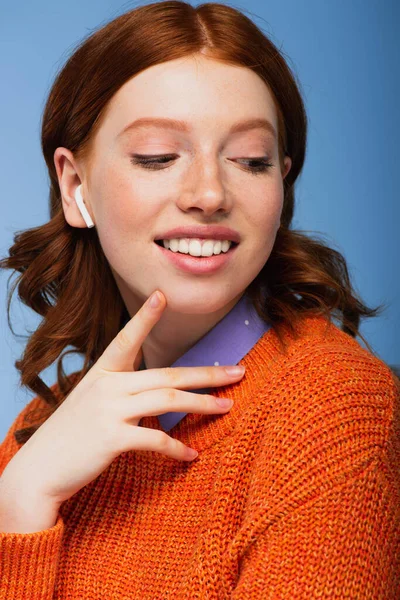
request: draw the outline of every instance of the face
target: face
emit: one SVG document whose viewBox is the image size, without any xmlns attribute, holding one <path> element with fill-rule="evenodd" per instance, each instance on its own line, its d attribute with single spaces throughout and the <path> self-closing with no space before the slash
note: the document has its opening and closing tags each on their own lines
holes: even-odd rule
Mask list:
<svg viewBox="0 0 400 600">
<path fill-rule="evenodd" d="M 277 133 L 277 116 L 272 98 L 265 83 L 250 69 L 227 65 L 199 55 L 152 66 L 128 81 L 113 97 L 93 142 L 90 167 L 84 170 L 82 193 L 96 226 L 100 242 L 131 316 L 156 288 L 166 295 L 168 308 L 179 313 L 203 314 L 221 310 L 224 306 L 233 305 L 260 271 L 270 256 L 279 226 L 283 203 L 283 179 L 290 167 L 290 159 L 286 158 L 283 173 L 279 165 Z M 217 225 L 233 228 L 240 234 L 240 242 L 227 263 L 212 273 L 190 273 L 175 265 L 154 241 L 157 235 L 175 227 Z M 127 128 L 133 122 L 144 117 L 180 120 L 186 124 L 186 128 L 161 127 L 157 124 Z M 272 131 L 260 126 L 231 132 L 233 125 L 256 118 L 270 121 Z M 159 161 L 142 165 L 133 155 L 157 156 Z"/>
</svg>

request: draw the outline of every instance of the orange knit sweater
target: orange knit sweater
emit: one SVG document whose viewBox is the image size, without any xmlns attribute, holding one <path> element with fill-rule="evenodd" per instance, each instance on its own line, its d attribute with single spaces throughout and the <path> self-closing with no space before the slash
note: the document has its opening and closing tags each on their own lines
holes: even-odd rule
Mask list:
<svg viewBox="0 0 400 600">
<path fill-rule="evenodd" d="M 273 328 L 265 333 L 240 363 L 248 368 L 240 383 L 214 389 L 210 392 L 236 400 L 231 411 L 223 415 L 188 414 L 169 434 L 200 451 L 194 462 L 177 461 L 155 452 L 135 451 L 120 454 L 103 473 L 62 505 L 56 525 L 48 530 L 25 534 L 0 533 L 0 599 L 62 599 L 187 600 L 348 599 L 367 600 L 400 599 L 400 440 L 399 429 L 400 384 L 389 368 L 336 326 L 321 317 L 307 317 L 296 341 L 285 328 L 287 351 L 282 351 Z M 19 414 L 0 447 L 0 474 L 18 448 L 13 435 L 28 410 L 44 402 L 37 397 Z M 144 427 L 161 428 L 156 417 L 145 417 L 141 422 Z"/>
</svg>

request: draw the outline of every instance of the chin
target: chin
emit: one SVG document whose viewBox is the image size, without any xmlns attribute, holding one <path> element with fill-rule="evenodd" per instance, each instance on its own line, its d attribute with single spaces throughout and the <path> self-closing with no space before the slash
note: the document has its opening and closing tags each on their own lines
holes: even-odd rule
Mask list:
<svg viewBox="0 0 400 600">
<path fill-rule="evenodd" d="M 205 315 L 222 311 L 230 304 L 234 305 L 245 290 L 237 291 L 228 286 L 225 290 L 220 287 L 217 292 L 211 287 L 207 291 L 204 285 L 199 284 L 199 290 L 195 290 L 197 286 L 190 285 L 191 289 L 189 292 L 181 292 L 176 289 L 170 293 L 165 289 L 158 287 L 165 295 L 167 302 L 167 306 L 165 310 L 182 314 Z"/>
</svg>

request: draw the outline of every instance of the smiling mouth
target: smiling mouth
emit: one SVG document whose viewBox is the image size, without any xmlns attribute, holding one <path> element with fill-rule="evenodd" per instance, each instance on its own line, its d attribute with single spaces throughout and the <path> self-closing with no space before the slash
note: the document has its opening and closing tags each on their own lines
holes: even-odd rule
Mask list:
<svg viewBox="0 0 400 600">
<path fill-rule="evenodd" d="M 194 260 L 195 261 L 203 262 L 206 259 L 211 260 L 209 259 L 214 259 L 224 255 L 231 254 L 239 244 L 235 242 L 231 241 L 231 244 L 229 248 L 226 252 L 222 252 L 222 251 L 218 254 L 214 254 L 214 253 L 209 256 L 194 256 L 189 253 L 185 253 L 177 251 L 175 252 L 168 248 L 164 248 L 163 240 L 155 240 L 153 241 L 165 251 L 171 252 L 173 254 L 177 256 L 186 257 Z"/>
<path fill-rule="evenodd" d="M 161 247 L 169 250 L 169 248 L 165 248 L 163 242 L 163 240 L 154 240 L 155 243 Z M 231 244 L 230 249 L 235 247 L 239 245 L 237 242 L 232 241 L 230 242 Z M 223 253 L 222 251 L 221 254 Z M 180 253 L 183 254 L 185 253 Z"/>
<path fill-rule="evenodd" d="M 162 240 L 154 240 L 159 247 L 164 260 L 173 265 L 177 269 L 198 276 L 206 276 L 211 274 L 218 273 L 220 269 L 227 268 L 232 261 L 239 243 L 232 243 L 228 251 L 217 254 L 213 254 L 209 256 L 193 256 L 188 253 L 175 252 L 165 247 Z"/>
</svg>

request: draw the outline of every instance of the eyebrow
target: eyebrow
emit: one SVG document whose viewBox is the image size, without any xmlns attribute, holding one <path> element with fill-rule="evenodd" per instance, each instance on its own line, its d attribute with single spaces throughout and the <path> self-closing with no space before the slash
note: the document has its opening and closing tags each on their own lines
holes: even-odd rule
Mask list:
<svg viewBox="0 0 400 600">
<path fill-rule="evenodd" d="M 179 120 L 168 118 L 157 118 L 143 117 L 134 121 L 125 127 L 117 136 L 118 138 L 129 131 L 135 130 L 139 128 L 156 127 L 167 129 L 172 129 L 181 132 L 191 132 L 191 127 L 186 122 Z M 277 137 L 275 129 L 268 119 L 260 118 L 251 118 L 232 125 L 229 131 L 229 134 L 239 133 L 253 129 L 259 128 L 263 129 L 272 135 L 276 139 Z"/>
</svg>

